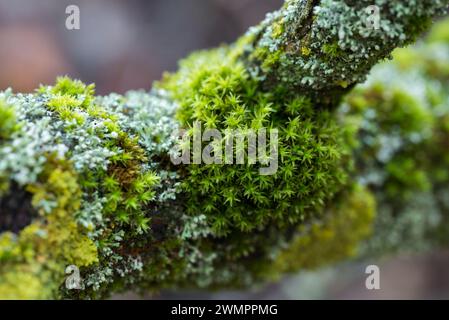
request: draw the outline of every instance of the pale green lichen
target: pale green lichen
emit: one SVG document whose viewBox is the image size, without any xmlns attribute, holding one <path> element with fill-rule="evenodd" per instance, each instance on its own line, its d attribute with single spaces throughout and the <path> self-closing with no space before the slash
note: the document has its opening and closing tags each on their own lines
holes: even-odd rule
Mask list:
<svg viewBox="0 0 449 320">
<path fill-rule="evenodd" d="M 383 85 L 374 79 L 350 95 L 339 110 L 323 109 L 322 105 L 337 105 L 340 95 L 364 78 L 370 67 L 394 48 L 412 40 L 423 27 L 414 23 L 428 20 L 446 6 L 446 1 L 373 2 L 382 8 L 381 31 L 364 31 L 360 14 L 369 1 L 322 1 L 288 0 L 283 7 L 231 46 L 195 54 L 183 61 L 179 72 L 167 76 L 153 91 L 94 97 L 94 86 L 62 76 L 54 86 L 41 87 L 35 94 L 13 94 L 10 90 L 0 93 L 0 291 L 1 298 L 101 298 L 125 289 L 156 291 L 163 288 L 195 287 L 200 288 L 244 287 L 282 276 L 284 272 L 314 268 L 356 255 L 359 251 L 359 243 L 374 233 L 361 247 L 363 255 L 428 248 L 436 243 L 448 243 L 449 195 L 448 151 L 449 117 L 447 102 L 448 49 L 442 29 L 430 36 L 434 44 L 396 53 L 397 64 L 380 67 L 380 79 L 392 81 Z M 258 167 L 214 165 L 176 166 L 169 160 L 177 141 L 172 131 L 188 127 L 196 120 L 217 129 L 275 127 L 280 130 L 279 171 L 271 176 L 259 176 Z M 67 290 L 64 285 L 67 264 L 79 266 L 83 282 L 83 290 Z M 12 214 L 16 225 L 7 224 Z"/>
<path fill-rule="evenodd" d="M 279 85 L 301 92 L 321 104 L 336 106 L 339 97 L 354 85 L 365 80 L 367 74 L 374 64 L 390 55 L 394 48 L 409 44 L 428 26 L 433 16 L 443 13 L 448 4 L 445 0 L 394 2 L 383 0 L 344 1 L 328 0 L 317 1 L 309 0 L 295 0 L 286 2 L 283 8 L 273 14 L 268 14 L 264 22 L 249 31 L 253 39 L 252 45 L 247 45 L 243 55 L 253 76 L 264 82 L 267 87 Z M 374 5 L 379 8 L 379 29 L 370 28 L 366 21 L 369 15 L 368 7 Z"/>
<path fill-rule="evenodd" d="M 374 236 L 363 245 L 362 256 L 367 257 L 404 251 L 426 250 L 440 244 L 447 244 L 446 229 L 448 216 L 449 156 L 447 145 L 449 134 L 449 110 L 447 89 L 448 79 L 449 43 L 445 37 L 440 37 L 442 27 L 447 26 L 447 20 L 436 26 L 435 31 L 430 33 L 427 40 L 410 49 L 399 49 L 393 53 L 394 61 L 375 67 L 367 83 L 359 87 L 348 96 L 345 103 L 341 106 L 342 118 L 346 123 L 353 123 L 359 132 L 355 149 L 357 168 L 357 177 L 361 183 L 368 187 L 375 193 L 378 203 L 378 214 L 374 227 Z"/>
</svg>

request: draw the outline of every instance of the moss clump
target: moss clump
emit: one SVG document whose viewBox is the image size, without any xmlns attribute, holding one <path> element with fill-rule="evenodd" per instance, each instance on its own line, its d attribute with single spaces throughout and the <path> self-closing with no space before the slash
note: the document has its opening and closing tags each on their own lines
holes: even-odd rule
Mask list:
<svg viewBox="0 0 449 320">
<path fill-rule="evenodd" d="M 337 125 L 331 112 L 316 109 L 306 97 L 298 96 L 280 87 L 270 92 L 263 92 L 256 81 L 252 80 L 242 64 L 232 58 L 231 48 L 223 48 L 213 51 L 196 53 L 182 62 L 179 73 L 166 76 L 160 86 L 169 91 L 174 100 L 179 104 L 178 116 L 183 126 L 190 128 L 199 122 L 203 130 L 216 129 L 222 132 L 224 137 L 227 130 L 236 130 L 244 133 L 265 128 L 278 129 L 278 156 L 279 164 L 277 170 L 270 175 L 261 175 L 259 170 L 262 164 L 249 164 L 246 158 L 246 164 L 193 164 L 186 166 L 187 174 L 184 180 L 184 189 L 189 195 L 186 209 L 193 214 L 199 212 L 206 213 L 216 234 L 225 235 L 234 229 L 245 232 L 250 232 L 272 224 L 283 227 L 309 219 L 313 214 L 318 214 L 323 207 L 344 184 L 346 180 L 347 163 L 350 162 L 343 139 L 343 129 Z M 224 146 L 225 137 L 220 143 Z"/>
<path fill-rule="evenodd" d="M 6 109 L 8 117 L 2 123 L 2 132 L 7 132 L 0 141 L 0 176 L 5 192 L 0 196 L 9 195 L 12 186 L 30 195 L 32 209 L 38 213 L 30 223 L 21 230 L 2 233 L 0 279 L 0 292 L 2 296 L 19 298 L 80 297 L 93 297 L 106 294 L 110 284 L 118 285 L 124 274 L 135 273 L 136 278 L 142 271 L 143 252 L 152 241 L 162 247 L 179 250 L 179 243 L 174 228 L 180 218 L 174 206 L 170 206 L 171 214 L 167 214 L 169 205 L 176 195 L 176 173 L 165 171 L 165 164 L 151 163 L 149 159 L 165 154 L 170 146 L 169 130 L 173 128 L 172 121 L 163 128 L 159 121 L 168 121 L 169 104 L 158 106 L 159 114 L 155 119 L 145 117 L 146 107 L 156 101 L 162 102 L 163 98 L 138 99 L 146 94 L 130 93 L 128 97 L 114 96 L 99 99 L 94 96 L 94 87 L 62 76 L 54 87 L 42 87 L 33 95 L 15 95 L 8 91 L 1 94 L 0 98 L 8 103 L 7 109 L 2 105 L 2 112 Z M 84 291 L 69 291 L 64 288 L 65 269 L 70 264 L 78 267 L 84 280 Z M 11 282 L 27 271 L 31 282 L 36 284 L 27 289 L 25 283 Z M 158 136 L 165 141 L 155 151 L 148 147 L 146 151 L 143 147 Z M 150 126 L 158 127 L 159 131 L 145 132 Z M 121 108 L 127 108 L 126 112 L 116 112 L 119 104 Z M 173 231 L 167 230 L 169 225 L 173 223 Z M 155 257 L 147 255 L 146 259 L 152 261 Z M 127 282 L 120 285 L 124 288 Z"/>
<path fill-rule="evenodd" d="M 50 298 L 58 294 L 59 285 L 63 283 L 65 275 L 64 271 L 66 265 L 74 264 L 81 267 L 90 265 L 98 261 L 97 250 L 92 240 L 87 237 L 86 231 L 76 223 L 75 214 L 80 205 L 80 192 L 73 171 L 68 164 L 50 157 L 44 170 L 35 183 L 25 187 L 33 195 L 32 204 L 38 210 L 40 215 L 17 235 L 9 232 L 3 233 L 1 237 L 0 256 L 1 263 L 0 272 L 2 276 L 0 282 L 0 296 L 5 298 L 24 299 Z M 46 205 L 51 203 L 51 208 Z"/>
</svg>

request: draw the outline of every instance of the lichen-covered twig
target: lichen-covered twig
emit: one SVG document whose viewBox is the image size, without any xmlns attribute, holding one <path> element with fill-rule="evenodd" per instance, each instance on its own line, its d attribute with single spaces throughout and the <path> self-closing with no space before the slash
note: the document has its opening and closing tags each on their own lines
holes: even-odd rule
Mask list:
<svg viewBox="0 0 449 320">
<path fill-rule="evenodd" d="M 320 104 L 337 106 L 340 97 L 356 84 L 364 81 L 370 69 L 381 60 L 390 56 L 393 49 L 406 45 L 414 41 L 419 34 L 429 26 L 434 16 L 442 13 L 448 2 L 443 0 L 409 1 L 368 0 L 343 1 L 331 0 L 288 0 L 281 9 L 269 15 L 260 25 L 251 29 L 248 34 L 250 44 L 245 52 L 245 58 L 248 68 L 255 77 L 263 81 L 268 88 L 279 85 L 302 93 Z"/>
</svg>

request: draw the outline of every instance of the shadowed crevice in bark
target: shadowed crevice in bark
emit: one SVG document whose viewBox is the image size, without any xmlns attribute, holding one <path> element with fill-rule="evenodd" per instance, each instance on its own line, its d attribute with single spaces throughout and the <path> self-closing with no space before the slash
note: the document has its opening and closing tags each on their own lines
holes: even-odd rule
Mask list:
<svg viewBox="0 0 449 320">
<path fill-rule="evenodd" d="M 16 185 L 12 184 L 10 190 L 10 192 L 0 199 L 0 233 L 7 231 L 18 233 L 28 225 L 30 224 L 33 218 L 37 216 L 37 213 L 31 203 L 31 194 Z"/>
</svg>

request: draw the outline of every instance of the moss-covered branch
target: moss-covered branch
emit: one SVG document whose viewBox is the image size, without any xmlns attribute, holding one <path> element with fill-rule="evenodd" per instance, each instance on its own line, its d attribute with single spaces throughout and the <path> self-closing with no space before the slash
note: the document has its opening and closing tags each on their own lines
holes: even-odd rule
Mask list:
<svg viewBox="0 0 449 320">
<path fill-rule="evenodd" d="M 124 95 L 94 96 L 94 87 L 62 76 L 54 86 L 43 86 L 35 94 L 15 94 L 10 90 L 0 93 L 0 298 L 99 298 L 120 290 L 157 290 L 168 287 L 243 287 L 278 277 L 285 272 L 317 267 L 355 254 L 359 243 L 369 235 L 374 221 L 376 230 L 385 231 L 385 225 L 397 219 L 398 224 L 388 243 L 375 238 L 364 246 L 366 254 L 398 248 L 397 239 L 407 239 L 403 226 L 413 219 L 402 211 L 427 202 L 412 204 L 409 200 L 419 194 L 430 197 L 440 220 L 445 218 L 444 196 L 436 196 L 435 192 L 449 186 L 446 163 L 436 166 L 437 159 L 448 159 L 443 145 L 448 135 L 446 94 L 432 91 L 422 101 L 401 90 L 389 93 L 389 88 L 375 86 L 354 92 L 338 110 L 321 106 L 336 106 L 345 92 L 364 79 L 371 67 L 395 48 L 410 42 L 431 18 L 447 5 L 447 1 L 374 1 L 381 9 L 380 30 L 362 31 L 365 1 L 290 1 L 232 45 L 194 54 L 181 62 L 178 73 L 165 75 L 151 92 L 130 92 Z M 233 130 L 245 133 L 265 128 L 278 130 L 278 169 L 270 175 L 259 174 L 263 163 L 249 164 L 204 163 L 175 165 L 170 159 L 177 141 L 172 132 L 182 127 L 192 134 L 197 122 L 202 129 Z M 65 269 L 69 264 L 81 269 L 81 289 L 67 289 Z M 446 85 L 447 78 L 439 65 L 429 79 Z M 424 240 L 428 231 L 438 229 L 438 223 L 417 231 Z M 396 136 L 401 145 L 393 147 L 382 142 Z M 376 218 L 376 208 L 390 207 L 390 217 L 379 211 Z M 428 159 L 414 158 L 418 151 L 432 156 Z M 438 60 L 434 59 L 420 67 L 424 69 Z"/>
</svg>

